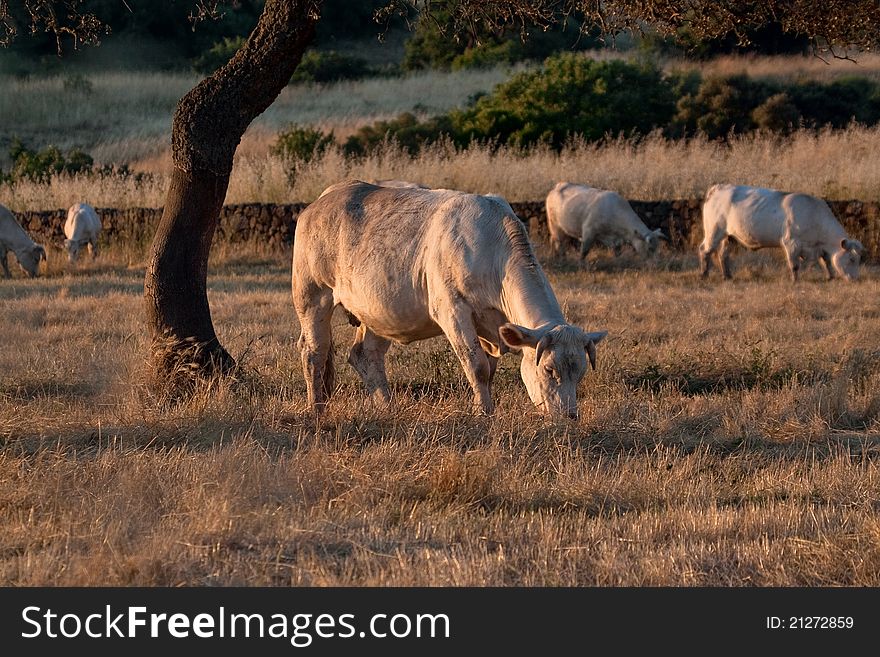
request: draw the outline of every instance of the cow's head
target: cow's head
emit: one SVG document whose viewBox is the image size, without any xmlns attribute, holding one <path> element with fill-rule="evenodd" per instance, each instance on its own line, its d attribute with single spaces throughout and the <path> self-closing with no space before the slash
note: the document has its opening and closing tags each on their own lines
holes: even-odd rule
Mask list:
<svg viewBox="0 0 880 657">
<path fill-rule="evenodd" d="M 858 279 L 860 261 L 864 248 L 860 241 L 852 239 L 842 239 L 840 243 L 840 248 L 832 254 L 832 264 L 837 273 L 842 277 L 850 281 Z"/>
<path fill-rule="evenodd" d="M 660 240 L 666 240 L 668 239 L 659 228 L 642 235 L 635 243 L 635 250 L 642 256 L 649 256 L 656 252 L 656 251 L 659 246 Z"/>
<path fill-rule="evenodd" d="M 81 250 L 89 243 L 88 240 L 80 240 L 64 239 L 64 247 L 67 251 L 68 255 L 68 259 L 70 263 L 75 263 Z"/>
<path fill-rule="evenodd" d="M 576 388 L 586 372 L 588 362 L 595 370 L 596 362 L 596 345 L 606 336 L 607 332 L 587 332 L 577 327 L 567 324 L 530 329 L 507 322 L 499 328 L 500 336 L 509 347 L 523 351 L 521 375 L 533 403 L 545 413 L 555 417 L 578 418 Z"/>
<path fill-rule="evenodd" d="M 40 245 L 35 244 L 16 254 L 19 266 L 32 278 L 37 276 L 39 272 L 39 268 L 41 260 L 47 260 L 46 252 L 44 247 Z"/>
</svg>

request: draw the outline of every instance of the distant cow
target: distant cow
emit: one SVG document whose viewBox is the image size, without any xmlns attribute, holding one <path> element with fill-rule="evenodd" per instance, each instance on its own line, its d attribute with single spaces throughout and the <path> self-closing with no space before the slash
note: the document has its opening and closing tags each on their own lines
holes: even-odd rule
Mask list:
<svg viewBox="0 0 880 657">
<path fill-rule="evenodd" d="M 716 255 L 719 268 L 724 279 L 730 278 L 728 243 L 731 238 L 750 250 L 780 246 L 785 252 L 792 278 L 796 282 L 802 263 L 819 262 L 829 280 L 837 274 L 848 280 L 857 280 L 863 245 L 856 239 L 851 240 L 824 200 L 808 195 L 740 185 L 719 184 L 708 188 L 703 207 L 703 222 L 704 238 L 698 249 L 701 275 L 706 276 L 709 270 L 711 256 Z"/>
<path fill-rule="evenodd" d="M 641 220 L 627 201 L 616 192 L 568 182 L 558 182 L 547 196 L 545 202 L 549 233 L 554 253 L 559 254 L 564 243 L 575 240 L 580 242 L 580 256 L 583 260 L 596 241 L 618 252 L 622 244 L 630 244 L 640 256 L 647 256 L 656 251 L 660 239 L 667 239 L 660 229 L 651 230 Z"/>
<path fill-rule="evenodd" d="M 46 252 L 44 247 L 34 242 L 27 233 L 19 224 L 10 210 L 0 204 L 0 261 L 6 278 L 10 278 L 11 274 L 8 265 L 7 258 L 9 250 L 15 253 L 19 266 L 31 277 L 36 277 L 39 272 L 40 261 L 47 260 Z"/>
<path fill-rule="evenodd" d="M 64 226 L 65 241 L 64 246 L 68 253 L 69 262 L 75 263 L 81 250 L 87 246 L 93 260 L 98 254 L 98 237 L 102 229 L 102 224 L 95 210 L 91 205 L 84 203 L 76 203 L 69 208 Z"/>
<path fill-rule="evenodd" d="M 293 251 L 293 301 L 302 328 L 299 343 L 310 404 L 320 412 L 334 388 L 330 319 L 335 306 L 342 306 L 358 329 L 348 360 L 361 377 L 369 393 L 386 400 L 390 396 L 383 360 L 392 340 L 404 344 L 445 334 L 461 363 L 473 391 L 478 412 L 493 412 L 490 388 L 499 357 L 511 349 L 523 351 L 521 375 L 533 404 L 550 414 L 577 417 L 576 389 L 589 363 L 595 368 L 596 346 L 607 332 L 587 332 L 566 322 L 558 302 L 532 250 L 524 227 L 505 201 L 457 191 L 382 187 L 354 180 L 332 186 L 298 216 Z"/>
</svg>

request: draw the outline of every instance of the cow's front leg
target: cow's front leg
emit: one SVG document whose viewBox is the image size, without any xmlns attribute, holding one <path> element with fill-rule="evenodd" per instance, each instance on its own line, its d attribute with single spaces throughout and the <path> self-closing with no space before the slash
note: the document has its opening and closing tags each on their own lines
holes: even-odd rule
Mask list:
<svg viewBox="0 0 880 657">
<path fill-rule="evenodd" d="M 830 255 L 824 252 L 819 256 L 819 262 L 825 274 L 826 280 L 831 281 L 834 277 L 834 271 L 833 266 Z"/>
<path fill-rule="evenodd" d="M 349 354 L 348 361 L 356 371 L 365 385 L 366 393 L 378 402 L 388 403 L 390 396 L 385 367 L 385 356 L 391 342 L 378 336 L 370 330 L 362 322 L 357 329 L 355 339 Z"/>
<path fill-rule="evenodd" d="M 596 240 L 597 236 L 595 232 L 586 226 L 582 231 L 580 247 L 580 260 L 585 261 L 588 254 Z"/>
<path fill-rule="evenodd" d="M 497 369 L 499 358 L 488 353 L 489 352 L 485 352 L 489 365 L 489 370 L 488 385 L 490 389 Z"/>
<path fill-rule="evenodd" d="M 5 278 L 11 278 L 11 273 L 9 269 L 8 262 L 8 252 L 5 246 L 0 245 L 0 263 L 3 269 Z"/>
<path fill-rule="evenodd" d="M 489 358 L 482 346 L 475 327 L 471 308 L 462 302 L 450 308 L 445 303 L 432 310 L 432 317 L 447 337 L 464 370 L 474 394 L 474 406 L 476 412 L 488 415 L 492 414 L 494 410 L 489 387 L 493 372 Z"/>
</svg>

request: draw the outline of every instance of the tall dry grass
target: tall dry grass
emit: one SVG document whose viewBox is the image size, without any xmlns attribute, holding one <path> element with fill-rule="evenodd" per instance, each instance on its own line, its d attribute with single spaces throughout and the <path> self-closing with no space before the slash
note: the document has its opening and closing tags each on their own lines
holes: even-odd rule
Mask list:
<svg viewBox="0 0 880 657">
<path fill-rule="evenodd" d="M 99 261 L 72 269 L 54 258 L 44 279 L 0 281 L 0 332 L 15 349 L 0 349 L 0 582 L 7 585 L 576 585 L 759 586 L 880 585 L 880 467 L 880 410 L 878 352 L 880 270 L 868 267 L 860 284 L 823 283 L 815 270 L 793 287 L 779 258 L 744 256 L 731 283 L 698 279 L 695 258 L 661 253 L 649 263 L 591 252 L 591 269 L 581 271 L 569 259 L 547 263 L 552 284 L 572 322 L 611 332 L 599 352 L 599 369 L 580 385 L 582 417 L 577 423 L 548 424 L 533 410 L 518 375 L 517 356 L 504 356 L 493 388 L 499 411 L 491 418 L 474 417 L 466 381 L 447 344 L 440 338 L 390 350 L 388 362 L 395 403 L 386 409 L 366 403 L 345 356 L 352 329 L 343 316 L 333 318 L 339 386 L 325 418 L 316 423 L 308 411 L 295 339 L 299 333 L 289 297 L 289 254 L 215 255 L 208 289 L 220 337 L 253 373 L 235 382 L 210 382 L 186 404 L 165 406 L 143 384 L 146 340 L 140 318 L 143 264 L 110 248 Z"/>
<path fill-rule="evenodd" d="M 331 184 L 347 178 L 376 179 L 390 178 L 417 181 L 430 186 L 460 189 L 480 193 L 499 193 L 513 201 L 541 200 L 557 181 L 568 180 L 616 190 L 628 198 L 646 200 L 701 197 L 710 185 L 720 182 L 748 184 L 805 192 L 829 199 L 880 200 L 880 165 L 874 154 L 880 150 L 880 128 L 851 127 L 847 130 L 815 132 L 802 130 L 785 139 L 769 135 L 735 136 L 728 145 L 702 139 L 679 141 L 652 135 L 639 141 L 619 139 L 601 144 L 574 143 L 560 153 L 538 149 L 524 156 L 510 150 L 476 145 L 461 151 L 443 143 L 427 149 L 415 158 L 391 146 L 363 159 L 348 159 L 337 150 L 330 150 L 294 171 L 282 160 L 268 155 L 242 155 L 236 159 L 227 196 L 226 203 L 267 202 L 310 202 Z M 87 201 L 99 207 L 160 207 L 164 202 L 166 178 L 159 172 L 144 180 L 82 177 L 56 177 L 48 184 L 20 183 L 14 186 L 0 186 L 0 202 L 16 211 L 65 208 L 77 201 Z"/>
<path fill-rule="evenodd" d="M 880 143 L 880 128 L 851 127 L 844 131 L 800 131 L 787 138 L 758 134 L 735 137 L 727 145 L 705 139 L 669 140 L 656 133 L 640 140 L 618 139 L 603 143 L 574 143 L 560 153 L 541 148 L 522 156 L 512 150 L 474 146 L 459 152 L 446 144 L 430 149 L 413 159 L 392 148 L 361 161 L 351 161 L 332 151 L 300 168 L 286 198 L 302 201 L 312 201 L 327 185 L 347 177 L 408 179 L 435 187 L 461 189 L 481 193 L 498 193 L 513 201 L 540 200 L 561 179 L 616 190 L 631 199 L 648 200 L 701 197 L 710 185 L 721 182 L 767 186 L 810 193 L 830 199 L 858 198 L 865 200 L 880 199 L 880 168 L 874 155 Z M 257 178 L 274 181 L 267 189 L 277 191 L 282 178 L 272 172 L 277 163 L 267 160 L 240 164 L 230 189 L 230 196 L 243 199 L 254 191 L 237 194 L 238 187 L 258 172 Z"/>
</svg>

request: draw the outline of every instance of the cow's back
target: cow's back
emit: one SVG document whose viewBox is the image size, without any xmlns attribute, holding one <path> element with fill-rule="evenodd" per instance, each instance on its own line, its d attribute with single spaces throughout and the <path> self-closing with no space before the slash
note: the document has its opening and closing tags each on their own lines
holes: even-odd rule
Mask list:
<svg viewBox="0 0 880 657">
<path fill-rule="evenodd" d="M 573 183 L 559 183 L 551 191 L 546 202 L 548 207 L 548 217 L 553 213 L 553 219 L 562 230 L 571 237 L 581 238 L 584 223 L 589 223 L 599 229 L 605 214 L 603 210 L 613 199 L 608 195 L 614 192 Z"/>
<path fill-rule="evenodd" d="M 84 203 L 76 203 L 69 208 L 63 231 L 68 239 L 75 240 L 94 238 L 101 231 L 102 227 L 99 217 L 93 207 Z"/>
<path fill-rule="evenodd" d="M 778 191 L 764 188 L 736 185 L 715 185 L 708 190 L 703 208 L 703 217 L 704 231 L 707 235 L 719 230 L 734 238 L 742 245 L 752 249 L 779 245 L 785 231 L 785 212 L 781 204 L 786 194 Z"/>
<path fill-rule="evenodd" d="M 323 194 L 300 214 L 297 222 L 293 252 L 294 287 L 309 282 L 333 289 L 334 299 L 380 335 L 399 339 L 393 327 L 431 323 L 428 315 L 432 286 L 456 286 L 464 291 L 478 288 L 488 279 L 497 278 L 498 232 L 505 209 L 497 200 L 456 191 L 382 187 L 357 181 L 337 185 Z"/>
</svg>

